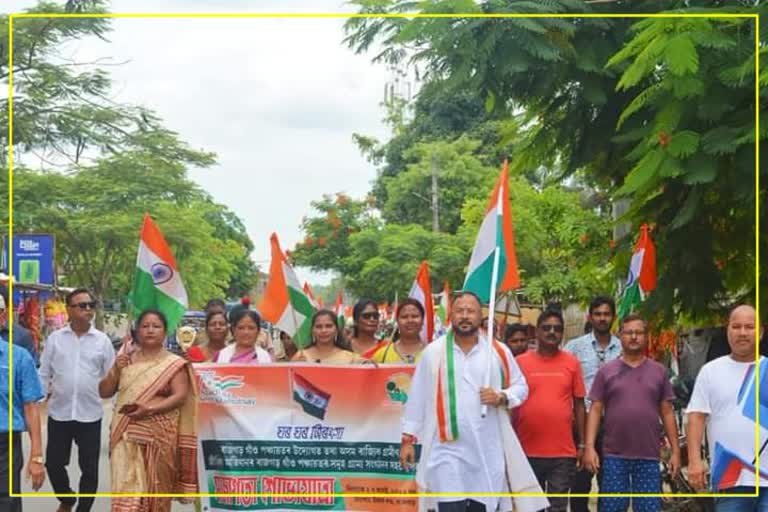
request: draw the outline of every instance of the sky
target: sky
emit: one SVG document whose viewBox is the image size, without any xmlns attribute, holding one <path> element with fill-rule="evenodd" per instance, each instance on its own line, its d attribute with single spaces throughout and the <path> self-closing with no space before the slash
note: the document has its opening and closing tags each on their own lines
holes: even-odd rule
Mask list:
<svg viewBox="0 0 768 512">
<path fill-rule="evenodd" d="M 67 49 L 71 57 L 87 62 L 107 57 L 106 63 L 125 63 L 108 67 L 113 80 L 114 100 L 150 107 L 191 147 L 217 153 L 218 164 L 211 168 L 191 171 L 190 177 L 213 196 L 214 200 L 229 207 L 242 219 L 255 246 L 252 258 L 265 271 L 269 270 L 269 233 L 277 232 L 284 250 L 304 238 L 300 230 L 301 217 L 313 213 L 309 202 L 340 191 L 357 198 L 366 195 L 376 174 L 375 168 L 362 157 L 351 137 L 355 132 L 385 140 L 389 134 L 381 120 L 384 114 L 381 104 L 386 83 L 394 78 L 384 65 L 370 63 L 372 54 L 356 55 L 342 43 L 344 19 L 114 19 L 108 43 L 95 38 L 79 41 Z M 114 0 L 110 9 L 113 13 L 242 12 L 279 13 L 294 12 L 355 12 L 351 6 L 337 0 L 226 0 Z M 298 269 L 299 277 L 315 284 L 327 284 L 332 276 Z M 17 12 L 36 3 L 30 0 L 4 0 L 4 12 Z"/>
</svg>

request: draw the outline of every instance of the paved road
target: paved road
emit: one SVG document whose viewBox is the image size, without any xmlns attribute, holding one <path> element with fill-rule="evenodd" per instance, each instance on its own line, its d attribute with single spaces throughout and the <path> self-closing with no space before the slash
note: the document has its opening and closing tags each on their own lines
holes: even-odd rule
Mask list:
<svg viewBox="0 0 768 512">
<path fill-rule="evenodd" d="M 101 447 L 99 466 L 99 482 L 98 493 L 108 493 L 110 489 L 108 448 L 109 438 L 109 427 L 111 420 L 112 406 L 110 401 L 104 401 L 104 418 L 102 422 Z M 55 512 L 59 504 L 57 499 L 53 497 L 25 497 L 22 502 L 26 511 Z M 71 463 L 68 467 L 70 478 L 70 484 L 76 491 L 80 473 L 77 463 L 78 458 L 77 447 L 73 445 Z M 110 512 L 110 498 L 96 498 L 92 512 Z M 194 512 L 194 507 L 190 505 L 184 505 L 174 502 L 171 512 Z M 24 435 L 23 445 L 26 462 L 29 452 L 29 437 Z M 47 416 L 43 410 L 43 442 L 45 447 L 47 436 L 46 428 Z M 40 492 L 52 493 L 53 491 L 47 479 Z M 22 483 L 22 492 L 34 492 L 25 480 Z"/>
</svg>

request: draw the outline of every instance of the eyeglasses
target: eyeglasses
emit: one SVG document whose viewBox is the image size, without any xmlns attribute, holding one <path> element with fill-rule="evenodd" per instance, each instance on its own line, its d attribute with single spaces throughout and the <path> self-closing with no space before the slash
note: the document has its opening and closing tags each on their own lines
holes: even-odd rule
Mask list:
<svg viewBox="0 0 768 512">
<path fill-rule="evenodd" d="M 630 337 L 635 336 L 640 337 L 645 336 L 646 332 L 647 331 L 641 330 L 628 330 L 624 331 L 621 331 L 621 334 Z"/>
<path fill-rule="evenodd" d="M 368 320 L 377 320 L 380 318 L 380 314 L 377 312 L 367 312 L 360 314 L 361 318 Z"/>
<path fill-rule="evenodd" d="M 564 329 L 563 325 L 557 324 L 543 324 L 539 327 L 542 331 L 546 332 L 553 331 L 557 333 L 561 333 L 565 330 Z"/>
<path fill-rule="evenodd" d="M 84 310 L 95 309 L 96 305 L 96 301 L 92 301 L 88 302 L 82 302 L 68 305 L 73 308 L 78 308 L 82 310 Z"/>
</svg>

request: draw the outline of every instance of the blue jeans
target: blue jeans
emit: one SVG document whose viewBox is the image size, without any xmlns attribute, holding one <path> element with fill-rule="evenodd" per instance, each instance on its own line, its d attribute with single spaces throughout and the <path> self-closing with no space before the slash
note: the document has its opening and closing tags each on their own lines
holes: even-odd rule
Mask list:
<svg viewBox="0 0 768 512">
<path fill-rule="evenodd" d="M 715 512 L 768 512 L 768 488 L 759 487 L 759 496 L 755 497 L 728 497 L 716 498 L 715 503 Z M 738 486 L 732 488 L 724 489 L 720 492 L 726 493 L 739 494 L 753 494 L 756 489 L 752 486 Z"/>
<path fill-rule="evenodd" d="M 660 464 L 658 460 L 627 459 L 606 455 L 603 460 L 601 493 L 622 493 L 626 494 L 645 493 L 661 493 L 661 485 Z M 627 512 L 630 502 L 630 497 L 601 497 L 598 501 L 598 512 Z M 661 508 L 661 497 L 632 497 L 632 504 L 633 512 L 659 512 Z"/>
</svg>

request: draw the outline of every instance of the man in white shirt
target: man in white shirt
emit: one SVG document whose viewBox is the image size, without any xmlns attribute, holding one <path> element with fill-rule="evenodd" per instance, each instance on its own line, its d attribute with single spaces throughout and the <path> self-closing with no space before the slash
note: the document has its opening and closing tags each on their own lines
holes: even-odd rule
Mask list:
<svg viewBox="0 0 768 512">
<path fill-rule="evenodd" d="M 768 360 L 761 356 L 759 369 L 760 385 L 756 384 L 756 332 L 758 325 L 755 308 L 747 305 L 740 305 L 733 309 L 728 319 L 727 338 L 732 352 L 704 365 L 698 374 L 687 410 L 688 416 L 688 479 L 696 489 L 706 488 L 705 474 L 706 469 L 701 457 L 701 449 L 704 429 L 706 425 L 711 457 L 711 486 L 715 492 L 734 494 L 754 494 L 757 482 L 759 486 L 759 497 L 725 497 L 716 499 L 716 512 L 764 512 L 768 510 L 768 457 L 765 452 L 768 441 L 768 414 L 764 414 L 768 399 L 764 390 L 768 376 Z M 755 456 L 755 389 L 759 389 L 760 424 L 758 429 L 760 452 Z M 760 478 L 756 478 L 755 472 L 756 458 L 760 457 Z"/>
<path fill-rule="evenodd" d="M 526 399 L 528 390 L 525 380 L 508 348 L 497 341 L 492 346 L 487 337 L 479 332 L 482 320 L 480 299 L 470 292 L 461 292 L 453 299 L 451 317 L 452 328 L 446 335 L 432 342 L 424 351 L 415 371 L 404 413 L 400 459 L 403 467 L 407 469 L 415 462 L 415 443 L 421 444 L 422 450 L 416 473 L 416 479 L 421 492 L 440 493 L 543 493 L 511 427 L 507 409 L 520 405 Z M 459 497 L 438 498 L 437 512 L 494 512 L 499 504 L 499 497 L 474 496 L 470 499 Z M 532 512 L 547 507 L 548 501 L 543 497 L 515 499 L 517 511 Z M 488 406 L 486 414 L 482 414 L 482 405 Z"/>
<path fill-rule="evenodd" d="M 98 385 L 114 364 L 115 356 L 111 342 L 105 334 L 92 326 L 96 303 L 88 289 L 77 289 L 66 296 L 69 324 L 51 334 L 45 342 L 39 373 L 41 381 L 48 396 L 48 411 L 46 463 L 49 478 L 56 494 L 72 494 L 66 467 L 70 462 L 72 442 L 77 443 L 81 475 L 78 493 L 96 493 L 98 484 L 98 467 L 101 439 L 102 404 L 98 391 Z M 57 512 L 68 512 L 78 503 L 77 512 L 89 512 L 95 498 L 85 498 L 59 497 L 60 505 Z"/>
</svg>

